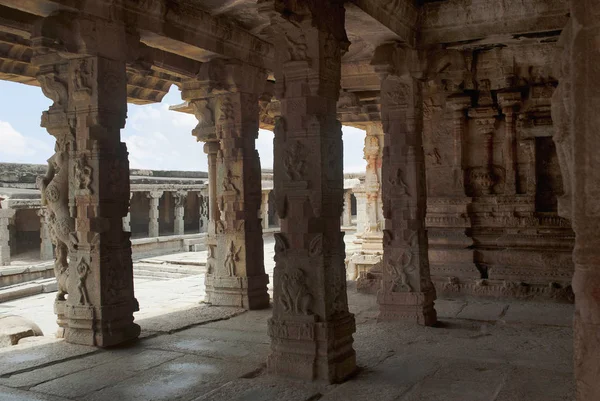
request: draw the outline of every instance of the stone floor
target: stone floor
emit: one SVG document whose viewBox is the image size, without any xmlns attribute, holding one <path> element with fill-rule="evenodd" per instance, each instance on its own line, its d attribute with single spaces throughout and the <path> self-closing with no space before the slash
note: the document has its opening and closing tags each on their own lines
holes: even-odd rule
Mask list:
<svg viewBox="0 0 600 401">
<path fill-rule="evenodd" d="M 0 400 L 216 400 L 239 401 L 301 400 L 454 401 L 556 401 L 573 399 L 571 305 L 461 299 L 437 300 L 436 307 L 440 320 L 438 327 L 430 328 L 400 323 L 376 322 L 377 308 L 375 297 L 356 293 L 355 288 L 349 287 L 349 305 L 357 320 L 357 331 L 354 337 L 359 369 L 355 377 L 342 384 L 332 385 L 299 382 L 270 376 L 265 372 L 265 361 L 269 351 L 266 321 L 272 315 L 270 310 L 245 312 L 236 308 L 211 307 L 198 302 L 203 295 L 202 275 L 172 280 L 136 280 L 136 295 L 142 306 L 135 319 L 142 327 L 142 339 L 132 344 L 107 350 L 68 344 L 48 336 L 23 340 L 16 346 L 0 349 Z M 24 315 L 39 323 L 43 316 L 52 322 L 39 325 L 53 331 L 52 301 L 54 294 L 46 294 L 0 305 L 0 312 Z M 161 257 L 164 262 L 177 261 L 178 256 Z"/>
</svg>

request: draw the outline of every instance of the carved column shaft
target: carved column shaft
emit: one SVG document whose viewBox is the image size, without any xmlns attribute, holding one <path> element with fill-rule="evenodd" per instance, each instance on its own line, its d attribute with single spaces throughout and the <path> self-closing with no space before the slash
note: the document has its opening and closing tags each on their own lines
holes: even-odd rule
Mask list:
<svg viewBox="0 0 600 401">
<path fill-rule="evenodd" d="M 269 227 L 269 195 L 270 191 L 263 191 L 262 194 L 262 205 L 261 209 L 262 223 L 262 228 L 264 229 L 268 229 Z"/>
<path fill-rule="evenodd" d="M 53 215 L 53 230 L 57 240 L 57 274 L 59 289 L 55 310 L 63 320 L 64 336 L 68 342 L 88 345 L 111 346 L 136 338 L 140 331 L 139 326 L 133 323 L 133 312 L 139 309 L 133 294 L 133 273 L 130 234 L 123 231 L 122 220 L 127 213 L 129 193 L 129 166 L 126 145 L 120 139 L 120 131 L 125 123 L 127 104 L 126 47 L 129 42 L 123 26 L 104 21 L 81 18 L 66 13 L 53 15 L 36 22 L 32 39 L 34 54 L 32 61 L 39 69 L 38 79 L 44 92 L 55 102 L 42 117 L 42 125 L 57 138 L 57 152 L 51 160 L 52 168 L 42 181 L 43 200 Z M 67 249 L 69 253 L 68 267 L 64 265 Z M 80 35 L 80 32 L 94 32 L 94 35 Z M 64 292 L 70 294 L 65 302 Z M 60 49 L 53 49 L 59 43 Z M 56 166 L 60 166 L 58 176 Z"/>
<path fill-rule="evenodd" d="M 209 164 L 211 203 L 211 219 L 215 220 L 214 237 L 209 239 L 214 257 L 214 270 L 206 276 L 207 301 L 216 305 L 237 306 L 252 309 L 268 308 L 269 298 L 267 291 L 268 277 L 264 271 L 262 231 L 259 214 L 261 206 L 261 175 L 260 160 L 255 147 L 255 141 L 258 135 L 259 97 L 266 83 L 266 72 L 245 64 L 216 60 L 203 66 L 198 80 L 184 83 L 183 98 L 192 100 L 199 123 L 194 132 L 198 139 L 208 141 Z M 213 143 L 221 143 L 214 162 L 210 158 L 215 149 Z M 212 195 L 217 195 L 213 209 Z"/>
<path fill-rule="evenodd" d="M 521 96 L 520 92 L 511 93 L 511 92 L 498 94 L 498 102 L 505 117 L 505 135 L 503 152 L 505 165 L 505 186 L 504 193 L 507 195 L 515 195 L 517 192 L 517 164 L 516 133 L 516 112 L 521 100 Z"/>
<path fill-rule="evenodd" d="M 311 380 L 342 381 L 356 369 L 352 335 L 355 330 L 354 316 L 348 312 L 345 274 L 343 233 L 339 230 L 343 204 L 343 155 L 341 125 L 336 119 L 336 104 L 339 93 L 341 69 L 341 54 L 348 47 L 344 27 L 344 7 L 340 3 L 324 2 L 290 2 L 274 1 L 274 10 L 268 6 L 261 10 L 270 17 L 277 56 L 280 62 L 276 76 L 276 96 L 281 100 L 281 117 L 277 118 L 274 131 L 274 190 L 277 212 L 280 218 L 281 233 L 276 235 L 274 281 L 274 301 L 273 316 L 269 323 L 269 334 L 272 340 L 271 351 L 267 364 L 270 372 Z"/>
<path fill-rule="evenodd" d="M 342 225 L 345 226 L 350 226 L 351 224 L 351 216 L 352 218 L 351 209 L 351 198 L 352 192 L 350 191 L 345 191 L 344 194 L 344 201 L 342 219 Z"/>
<path fill-rule="evenodd" d="M 380 123 L 372 123 L 367 126 L 365 140 L 364 157 L 367 162 L 365 178 L 366 212 L 366 217 L 365 226 L 367 232 L 374 233 L 380 233 L 383 225 L 383 213 L 382 208 L 381 185 L 383 142 L 384 134 Z"/>
<path fill-rule="evenodd" d="M 152 191 L 145 194 L 149 200 L 149 208 L 148 213 L 149 217 L 148 230 L 148 237 L 158 237 L 160 234 L 160 230 L 159 219 L 160 215 L 159 206 L 160 199 L 163 195 L 163 191 Z"/>
<path fill-rule="evenodd" d="M 422 146 L 421 127 L 420 83 L 412 78 L 391 76 L 382 82 L 382 119 L 384 123 L 384 146 L 382 174 L 384 178 L 383 187 L 385 227 L 384 240 L 383 282 L 378 297 L 381 319 L 401 319 L 412 320 L 424 325 L 433 325 L 436 321 L 436 313 L 434 307 L 435 291 L 430 278 L 428 259 L 428 242 L 425 228 L 426 196 L 424 155 Z"/>
<path fill-rule="evenodd" d="M 47 222 L 45 209 L 38 209 L 37 214 L 40 219 L 40 259 L 45 260 L 50 260 L 54 258 L 54 254 L 53 247 L 50 235 L 50 228 Z"/>
<path fill-rule="evenodd" d="M 208 161 L 208 172 L 209 176 L 208 181 L 208 218 L 209 222 L 208 235 L 214 237 L 216 232 L 215 228 L 216 222 L 220 220 L 220 211 L 217 205 L 217 182 L 218 178 L 217 169 L 218 171 L 217 162 L 217 154 L 220 148 L 220 143 L 216 141 L 206 142 L 204 146 L 204 151 L 207 155 Z"/>
<path fill-rule="evenodd" d="M 557 124 L 554 138 L 559 156 L 566 191 L 560 210 L 564 217 L 571 217 L 576 237 L 573 258 L 575 265 L 572 287 L 575 295 L 574 340 L 574 365 L 577 401 L 588 401 L 600 399 L 600 383 L 597 378 L 600 367 L 600 232 L 600 157 L 600 115 L 597 110 L 600 97 L 600 49 L 597 44 L 600 37 L 600 0 L 571 1 L 571 19 L 562 34 L 557 47 L 563 51 L 556 63 L 559 79 L 558 93 L 553 99 L 553 118 Z"/>
<path fill-rule="evenodd" d="M 181 192 L 177 192 L 173 194 L 174 202 L 174 235 L 183 235 L 185 232 L 185 223 L 184 218 L 187 193 L 183 191 Z"/>
<path fill-rule="evenodd" d="M 13 209 L 0 209 L 0 266 L 6 266 L 10 265 L 10 236 L 9 229 L 10 219 L 14 216 L 16 211 Z"/>
<path fill-rule="evenodd" d="M 199 212 L 199 233 L 207 232 L 208 228 L 208 223 L 209 219 L 208 210 L 209 206 L 207 189 L 200 192 L 198 192 Z"/>
</svg>

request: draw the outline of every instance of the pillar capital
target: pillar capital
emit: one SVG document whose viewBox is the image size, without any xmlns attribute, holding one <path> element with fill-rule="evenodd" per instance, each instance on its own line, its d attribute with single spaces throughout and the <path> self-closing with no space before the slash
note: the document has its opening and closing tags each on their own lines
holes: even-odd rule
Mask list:
<svg viewBox="0 0 600 401">
<path fill-rule="evenodd" d="M 149 191 L 145 193 L 147 198 L 150 199 L 158 199 L 162 197 L 164 193 L 164 191 Z"/>
</svg>

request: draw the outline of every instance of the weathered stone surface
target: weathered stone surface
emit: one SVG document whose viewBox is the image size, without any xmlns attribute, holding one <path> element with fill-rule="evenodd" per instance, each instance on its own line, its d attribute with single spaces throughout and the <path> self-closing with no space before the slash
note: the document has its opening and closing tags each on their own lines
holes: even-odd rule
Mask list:
<svg viewBox="0 0 600 401">
<path fill-rule="evenodd" d="M 19 316 L 9 315 L 0 316 L 0 347 L 6 347 L 18 344 L 21 339 L 34 336 L 42 336 L 44 335 L 40 328 L 33 322 Z"/>
</svg>

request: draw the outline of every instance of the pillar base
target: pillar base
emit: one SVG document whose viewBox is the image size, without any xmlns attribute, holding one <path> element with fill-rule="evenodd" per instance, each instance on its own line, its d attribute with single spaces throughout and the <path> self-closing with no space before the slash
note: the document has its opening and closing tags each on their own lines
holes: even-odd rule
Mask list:
<svg viewBox="0 0 600 401">
<path fill-rule="evenodd" d="M 437 314 L 434 308 L 434 301 L 437 293 L 433 290 L 428 292 L 398 292 L 388 293 L 378 292 L 378 301 L 380 309 L 378 317 L 378 321 L 403 321 L 412 322 L 426 326 L 431 326 L 437 323 Z"/>
<path fill-rule="evenodd" d="M 270 282 L 267 274 L 259 276 L 245 277 L 215 276 L 212 274 L 206 274 L 205 282 L 206 284 L 206 301 L 212 305 L 241 307 L 249 310 L 264 309 L 270 307 L 270 300 L 266 285 Z"/>
<path fill-rule="evenodd" d="M 355 331 L 355 322 L 353 314 L 349 313 L 328 322 L 317 322 L 314 315 L 303 315 L 287 317 L 283 320 L 269 319 L 268 328 L 271 339 L 271 353 L 268 358 L 267 363 L 268 371 L 273 374 L 309 381 L 313 380 L 334 383 L 340 383 L 355 373 L 356 369 L 356 355 L 352 347 L 353 341 L 352 335 Z"/>
<path fill-rule="evenodd" d="M 92 306 L 82 305 L 82 306 L 65 304 L 65 314 L 68 321 L 68 326 L 65 331 L 65 339 L 70 343 L 103 347 L 108 347 L 116 345 L 136 339 L 140 333 L 140 326 L 134 323 L 133 312 L 139 310 L 136 299 L 132 302 L 96 308 Z"/>
<path fill-rule="evenodd" d="M 64 300 L 55 300 L 54 307 L 54 312 L 57 317 L 56 321 L 59 328 L 57 329 L 56 336 L 58 338 L 64 338 L 66 330 L 68 327 L 68 321 L 65 315 L 65 311 L 66 301 Z"/>
</svg>

